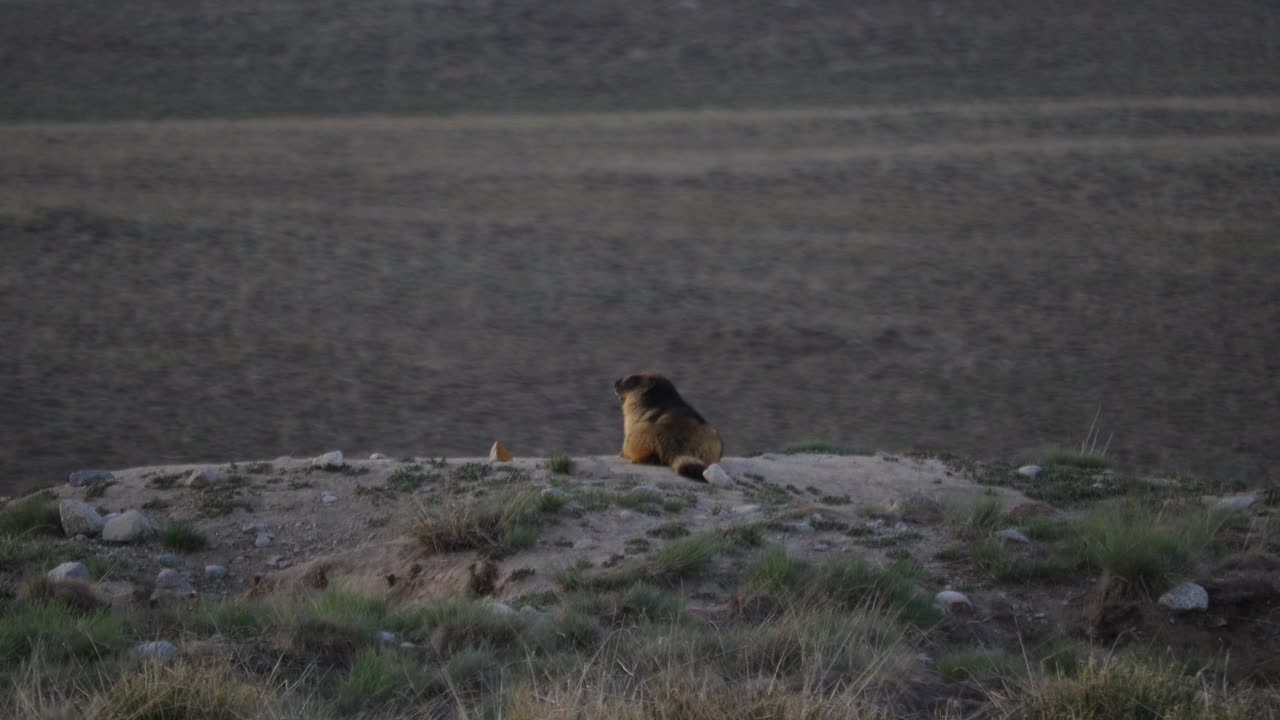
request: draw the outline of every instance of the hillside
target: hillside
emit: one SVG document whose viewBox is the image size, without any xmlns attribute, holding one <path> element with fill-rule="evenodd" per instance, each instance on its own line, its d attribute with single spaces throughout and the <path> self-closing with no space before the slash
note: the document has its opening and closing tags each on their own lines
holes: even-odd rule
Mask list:
<svg viewBox="0 0 1280 720">
<path fill-rule="evenodd" d="M 580 717 L 902 717 L 1129 717 L 1138 710 L 1179 718 L 1276 718 L 1280 595 L 1275 492 L 1206 496 L 1196 484 L 1120 473 L 1103 458 L 1059 453 L 1025 469 L 922 456 L 862 455 L 827 445 L 827 454 L 774 454 L 723 460 L 724 479 L 700 484 L 605 457 L 520 458 L 504 464 L 477 458 L 291 459 L 204 466 L 160 466 L 76 475 L 70 483 L 0 507 L 0 600 L 6 620 L 0 634 L 1 686 L 22 717 L 58 717 L 77 706 L 101 718 L 130 718 L 142 706 L 183 717 L 463 717 L 478 712 L 510 717 L 551 717 L 572 710 Z"/>
</svg>

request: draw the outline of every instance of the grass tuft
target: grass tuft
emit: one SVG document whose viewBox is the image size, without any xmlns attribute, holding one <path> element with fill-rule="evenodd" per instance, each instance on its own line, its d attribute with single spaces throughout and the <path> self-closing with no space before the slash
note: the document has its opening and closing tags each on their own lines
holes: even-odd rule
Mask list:
<svg viewBox="0 0 1280 720">
<path fill-rule="evenodd" d="M 441 553 L 465 550 L 478 550 L 489 556 L 498 557 L 528 546 L 537 540 L 540 525 L 547 515 L 558 510 L 563 504 L 534 491 L 525 491 L 495 497 L 473 498 L 460 502 L 451 502 L 438 509 L 423 510 L 416 528 L 416 535 L 422 545 L 430 552 Z"/>
<path fill-rule="evenodd" d="M 781 454 L 825 454 L 847 456 L 874 456 L 874 450 L 853 446 L 845 446 L 818 440 L 810 440 L 788 443 L 782 447 Z"/>
<path fill-rule="evenodd" d="M 1059 466 L 1098 471 L 1111 468 L 1113 464 L 1110 458 L 1096 454 L 1084 454 L 1063 450 L 1056 450 L 1043 453 L 1039 459 L 1039 464 L 1046 466 Z"/>
<path fill-rule="evenodd" d="M 164 547 L 182 552 L 196 552 L 205 548 L 208 544 L 207 535 L 189 524 L 181 521 L 171 521 L 164 526 L 160 532 L 159 538 L 161 543 Z"/>
<path fill-rule="evenodd" d="M 674 541 L 659 550 L 652 562 L 651 573 L 655 578 L 672 579 L 685 577 L 705 569 L 721 550 L 721 543 L 718 538 L 708 535 L 696 535 Z"/>
<path fill-rule="evenodd" d="M 179 660 L 170 667 L 155 663 L 145 663 L 136 670 L 124 675 L 91 699 L 89 716 L 99 720 L 166 720 L 170 718 L 181 718 L 185 720 L 237 720 L 259 716 L 274 704 L 269 694 L 233 674 L 228 666 L 220 664 L 199 665 Z"/>
<path fill-rule="evenodd" d="M 41 495 L 35 495 L 10 503 L 0 514 L 0 537 L 11 537 L 39 532 L 58 532 L 61 526 L 60 516 L 57 504 Z"/>
<path fill-rule="evenodd" d="M 547 470 L 556 474 L 569 474 L 572 469 L 572 462 L 569 456 L 561 454 L 550 457 L 546 463 Z"/>
</svg>

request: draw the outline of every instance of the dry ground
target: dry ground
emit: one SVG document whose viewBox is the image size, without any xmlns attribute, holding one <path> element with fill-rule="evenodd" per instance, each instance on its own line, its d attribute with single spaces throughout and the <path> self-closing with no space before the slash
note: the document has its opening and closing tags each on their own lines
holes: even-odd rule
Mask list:
<svg viewBox="0 0 1280 720">
<path fill-rule="evenodd" d="M 519 453 L 610 453 L 621 440 L 612 378 L 637 367 L 662 369 L 721 430 L 729 453 L 743 456 L 809 437 L 884 448 L 932 447 L 983 457 L 1009 457 L 1081 440 L 1100 405 L 1102 438 L 1125 467 L 1198 472 L 1221 481 L 1275 480 L 1280 250 L 1273 233 L 1280 216 L 1280 103 L 1265 96 L 982 103 L 836 109 L 488 117 L 304 119 L 14 126 L 0 127 L 0 337 L 0 434 L 0 493 L 59 480 L 73 468 L 312 453 L 334 446 L 398 453 L 476 455 L 500 436 Z"/>
</svg>

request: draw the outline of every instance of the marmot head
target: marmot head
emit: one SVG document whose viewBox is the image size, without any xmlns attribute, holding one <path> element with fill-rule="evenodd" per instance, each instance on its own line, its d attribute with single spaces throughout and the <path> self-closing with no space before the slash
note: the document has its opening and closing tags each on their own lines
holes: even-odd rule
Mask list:
<svg viewBox="0 0 1280 720">
<path fill-rule="evenodd" d="M 654 372 L 640 372 L 627 375 L 617 380 L 614 384 L 615 393 L 625 402 L 629 396 L 637 398 L 644 397 L 653 398 L 674 396 L 678 397 L 674 385 L 668 380 Z"/>
</svg>

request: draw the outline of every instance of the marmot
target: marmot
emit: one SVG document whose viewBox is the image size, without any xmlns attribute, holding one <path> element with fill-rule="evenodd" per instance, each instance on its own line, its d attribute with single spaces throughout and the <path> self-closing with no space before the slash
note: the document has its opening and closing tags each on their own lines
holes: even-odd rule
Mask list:
<svg viewBox="0 0 1280 720">
<path fill-rule="evenodd" d="M 682 399 L 670 381 L 656 373 L 643 372 L 628 375 L 614 382 L 614 390 L 621 400 L 624 424 L 623 456 L 635 463 L 669 465 L 678 475 L 697 480 L 703 480 L 702 474 L 708 465 L 718 461 L 722 455 L 722 444 L 718 433 L 698 412 Z"/>
</svg>

